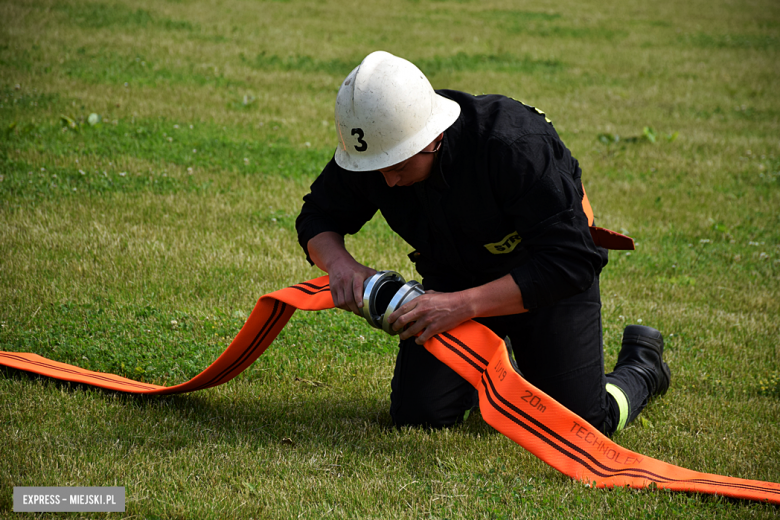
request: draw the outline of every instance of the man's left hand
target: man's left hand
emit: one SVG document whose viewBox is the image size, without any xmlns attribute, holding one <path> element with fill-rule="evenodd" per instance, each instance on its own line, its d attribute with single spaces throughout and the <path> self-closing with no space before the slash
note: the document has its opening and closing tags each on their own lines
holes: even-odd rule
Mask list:
<svg viewBox="0 0 780 520">
<path fill-rule="evenodd" d="M 421 345 L 436 334 L 449 330 L 474 317 L 472 307 L 468 297 L 463 292 L 447 293 L 440 293 L 430 290 L 395 311 L 387 318 L 394 330 L 400 331 L 400 339 L 404 340 L 417 335 L 416 343 Z"/>
</svg>

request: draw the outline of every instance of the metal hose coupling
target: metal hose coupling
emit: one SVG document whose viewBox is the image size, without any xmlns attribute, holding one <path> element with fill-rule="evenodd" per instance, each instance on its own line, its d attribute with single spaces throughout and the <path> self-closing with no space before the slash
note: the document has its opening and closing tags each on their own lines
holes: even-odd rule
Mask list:
<svg viewBox="0 0 780 520">
<path fill-rule="evenodd" d="M 400 274 L 394 271 L 387 270 L 378 272 L 364 282 L 364 287 L 362 315 L 372 327 L 383 330 L 391 335 L 398 335 L 398 331 L 393 330 L 387 319 L 395 310 L 424 293 L 424 289 L 420 283 L 414 280 L 406 282 Z"/>
</svg>

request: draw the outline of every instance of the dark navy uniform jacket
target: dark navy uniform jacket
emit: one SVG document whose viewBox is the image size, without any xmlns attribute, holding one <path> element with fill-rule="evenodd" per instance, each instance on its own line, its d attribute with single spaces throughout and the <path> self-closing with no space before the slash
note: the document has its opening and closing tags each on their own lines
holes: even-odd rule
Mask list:
<svg viewBox="0 0 780 520">
<path fill-rule="evenodd" d="M 582 206 L 583 192 L 580 167 L 544 115 L 533 108 L 506 97 L 497 95 L 475 96 L 451 90 L 438 90 L 439 94 L 457 102 L 461 108 L 461 115 L 446 132 L 430 178 L 408 187 L 388 187 L 380 172 L 351 172 L 340 168 L 332 159 L 312 185 L 296 223 L 300 243 L 306 253 L 308 241 L 321 232 L 332 231 L 343 235 L 356 233 L 379 209 L 391 228 L 416 251 L 410 254 L 427 290 L 453 291 L 481 285 L 510 273 L 520 289 L 526 309 L 543 307 L 588 289 L 607 261 L 606 251 L 594 244 Z"/>
</svg>

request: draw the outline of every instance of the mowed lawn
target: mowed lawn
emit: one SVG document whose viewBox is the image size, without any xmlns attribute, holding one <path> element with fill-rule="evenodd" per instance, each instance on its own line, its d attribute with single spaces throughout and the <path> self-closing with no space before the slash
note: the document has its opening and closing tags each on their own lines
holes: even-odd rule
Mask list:
<svg viewBox="0 0 780 520">
<path fill-rule="evenodd" d="M 188 1 L 6 1 L 0 11 L 0 350 L 37 353 L 52 359 L 157 384 L 173 385 L 190 379 L 214 360 L 235 335 L 260 295 L 322 274 L 305 261 L 293 227 L 303 194 L 336 148 L 333 108 L 340 81 L 369 51 L 386 50 L 416 62 L 437 88 L 505 94 L 544 110 L 581 165 L 598 224 L 635 237 L 636 252 L 613 252 L 601 279 L 607 369 L 615 363 L 623 327 L 638 322 L 662 330 L 673 376 L 671 389 L 615 440 L 628 449 L 691 469 L 780 483 L 780 66 L 780 4 L 774 1 L 571 1 L 548 4 L 520 1 Z M 558 473 L 485 424 L 478 413 L 451 430 L 393 429 L 387 411 L 397 342 L 348 313 L 297 313 L 266 354 L 235 380 L 213 389 L 172 397 L 134 397 L 0 369 L 0 516 L 11 518 L 13 486 L 124 486 L 127 494 L 127 513 L 71 514 L 76 517 L 185 518 L 776 518 L 778 506 L 708 496 L 655 490 L 591 489 Z M 347 244 L 361 262 L 415 278 L 406 246 L 378 216 Z"/>
</svg>

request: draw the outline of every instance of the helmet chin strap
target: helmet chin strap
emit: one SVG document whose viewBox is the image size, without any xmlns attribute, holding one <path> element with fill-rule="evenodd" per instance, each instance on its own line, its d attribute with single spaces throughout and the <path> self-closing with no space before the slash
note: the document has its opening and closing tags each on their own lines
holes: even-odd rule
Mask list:
<svg viewBox="0 0 780 520">
<path fill-rule="evenodd" d="M 391 335 L 396 335 L 400 332 L 394 330 L 388 321 L 389 316 L 397 309 L 416 298 L 424 293 L 424 289 L 420 283 L 414 280 L 407 282 L 400 274 L 394 271 L 387 270 L 378 272 L 364 282 L 363 306 L 362 311 L 363 316 L 372 327 L 383 330 Z"/>
</svg>

